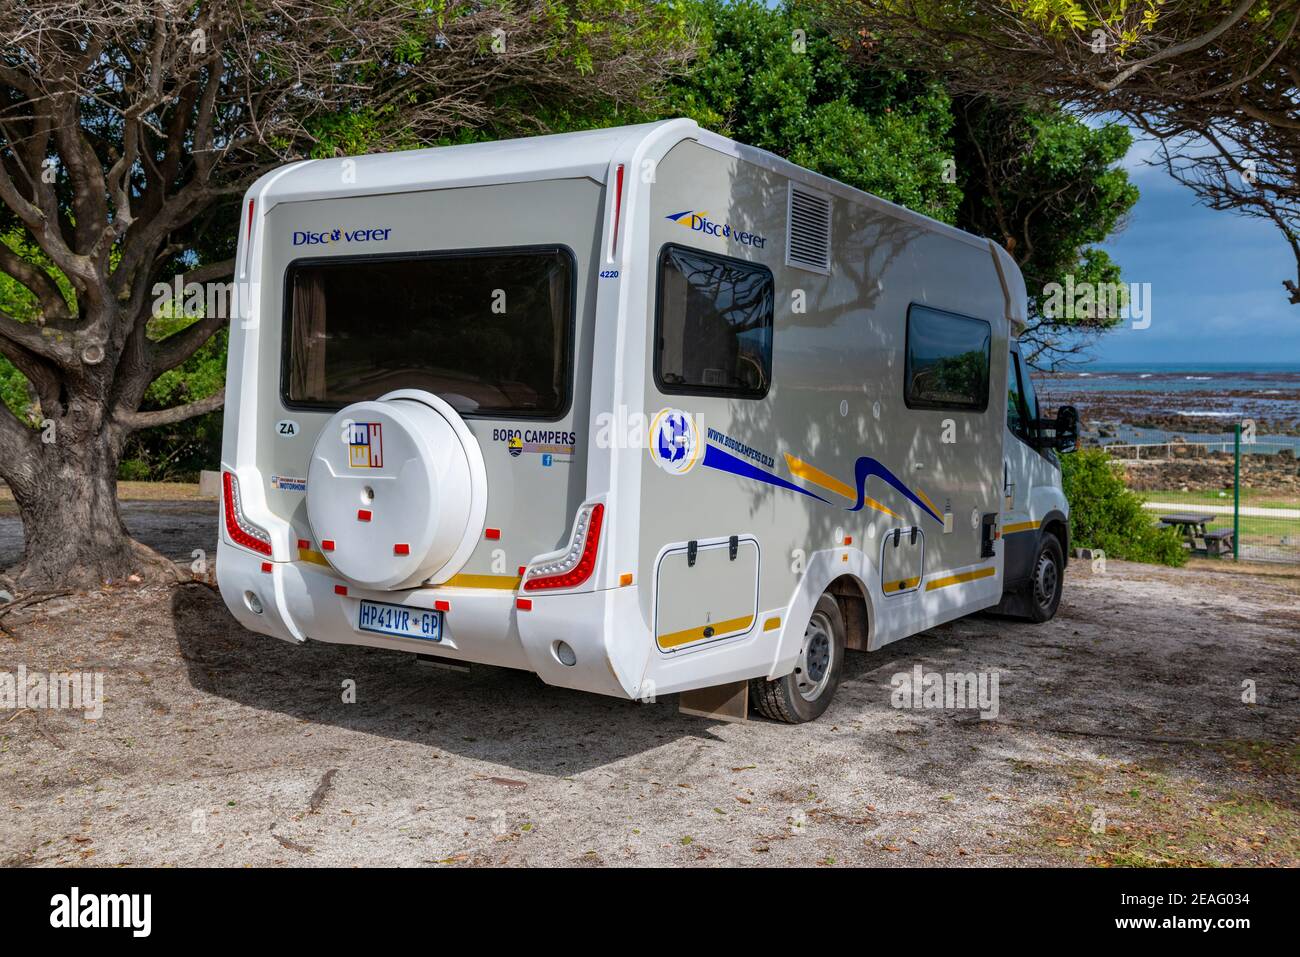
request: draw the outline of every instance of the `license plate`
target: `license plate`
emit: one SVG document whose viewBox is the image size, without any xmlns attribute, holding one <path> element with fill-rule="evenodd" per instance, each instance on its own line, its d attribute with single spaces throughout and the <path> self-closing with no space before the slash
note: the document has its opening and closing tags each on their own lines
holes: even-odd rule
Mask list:
<svg viewBox="0 0 1300 957">
<path fill-rule="evenodd" d="M 426 640 L 437 642 L 441 640 L 442 613 L 437 611 L 399 606 L 362 599 L 359 604 L 358 619 L 359 630 L 382 634 Z"/>
</svg>

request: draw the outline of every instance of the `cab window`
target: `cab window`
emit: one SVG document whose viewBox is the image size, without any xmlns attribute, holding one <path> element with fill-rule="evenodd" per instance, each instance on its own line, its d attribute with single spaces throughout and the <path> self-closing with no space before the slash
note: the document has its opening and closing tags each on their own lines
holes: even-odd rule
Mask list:
<svg viewBox="0 0 1300 957">
<path fill-rule="evenodd" d="M 1017 350 L 1013 349 L 1010 354 L 1010 362 L 1008 372 L 1008 402 L 1007 406 L 1008 426 L 1011 432 L 1026 442 L 1032 444 L 1036 435 L 1034 423 L 1038 416 L 1038 403 L 1027 365 Z"/>
</svg>

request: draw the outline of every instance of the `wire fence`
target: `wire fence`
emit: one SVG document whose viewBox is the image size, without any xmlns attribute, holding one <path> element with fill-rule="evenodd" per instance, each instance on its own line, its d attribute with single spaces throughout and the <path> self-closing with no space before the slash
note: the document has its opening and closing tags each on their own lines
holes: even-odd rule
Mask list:
<svg viewBox="0 0 1300 957">
<path fill-rule="evenodd" d="M 1188 436 L 1145 430 L 1141 436 L 1097 438 L 1114 461 L 1123 465 L 1127 485 L 1144 500 L 1144 507 L 1152 513 L 1152 521 L 1172 526 L 1183 534 L 1186 546 L 1195 553 L 1251 561 L 1300 563 L 1300 436 L 1258 436 L 1239 427 L 1225 435 Z"/>
</svg>

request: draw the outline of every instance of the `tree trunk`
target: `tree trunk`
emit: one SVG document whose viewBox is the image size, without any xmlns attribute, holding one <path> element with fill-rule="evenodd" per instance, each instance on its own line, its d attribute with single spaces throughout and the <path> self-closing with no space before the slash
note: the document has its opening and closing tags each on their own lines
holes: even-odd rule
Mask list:
<svg viewBox="0 0 1300 957">
<path fill-rule="evenodd" d="M 124 581 L 134 574 L 143 579 L 176 579 L 175 565 L 151 549 L 131 539 L 121 519 L 116 493 L 116 477 L 119 453 L 117 443 L 106 429 L 81 441 L 54 433 L 51 441 L 38 444 L 39 467 L 25 475 L 12 477 L 9 483 L 22 518 L 26 544 L 22 561 L 4 573 L 17 590 L 26 592 L 56 587 L 92 588 Z"/>
</svg>

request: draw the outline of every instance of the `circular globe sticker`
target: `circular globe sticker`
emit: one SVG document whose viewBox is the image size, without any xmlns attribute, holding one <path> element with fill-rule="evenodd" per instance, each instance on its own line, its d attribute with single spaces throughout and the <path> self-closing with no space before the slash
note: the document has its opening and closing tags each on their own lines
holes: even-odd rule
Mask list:
<svg viewBox="0 0 1300 957">
<path fill-rule="evenodd" d="M 684 475 L 692 469 L 698 461 L 701 447 L 698 430 L 692 418 L 688 413 L 675 409 L 662 409 L 652 420 L 648 437 L 650 455 L 658 466 L 673 475 Z"/>
</svg>

